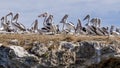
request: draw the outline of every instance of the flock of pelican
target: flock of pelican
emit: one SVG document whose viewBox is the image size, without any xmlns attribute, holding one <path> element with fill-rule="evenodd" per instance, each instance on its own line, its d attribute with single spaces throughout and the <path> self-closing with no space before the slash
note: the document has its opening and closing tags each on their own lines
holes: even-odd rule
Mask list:
<svg viewBox="0 0 120 68">
<path fill-rule="evenodd" d="M 59 34 L 63 33 L 68 34 L 70 33 L 84 35 L 98 35 L 102 36 L 109 35 L 120 35 L 120 28 L 115 28 L 112 24 L 110 28 L 108 27 L 101 27 L 101 19 L 99 18 L 91 18 L 89 14 L 85 16 L 86 17 L 82 20 L 88 22 L 84 25 L 86 26 L 83 26 L 80 19 L 78 19 L 78 22 L 76 26 L 70 21 L 68 21 L 68 16 L 70 15 L 66 14 L 64 16 L 59 23 L 62 24 L 63 24 L 61 31 L 60 28 L 58 24 L 57 25 L 55 24 L 53 19 L 54 17 L 53 15 L 46 12 L 39 15 L 38 14 L 38 18 L 32 23 L 30 28 L 26 28 L 23 24 L 18 21 L 19 17 L 19 15 L 17 12 L 15 15 L 11 12 L 1 18 L 1 22 L 0 33 L 5 33 L 3 32 L 8 33 L 31 33 L 46 34 Z M 42 19 L 44 19 L 43 22 L 43 27 L 41 28 L 39 28 L 38 23 L 39 25 L 38 19 Z"/>
</svg>

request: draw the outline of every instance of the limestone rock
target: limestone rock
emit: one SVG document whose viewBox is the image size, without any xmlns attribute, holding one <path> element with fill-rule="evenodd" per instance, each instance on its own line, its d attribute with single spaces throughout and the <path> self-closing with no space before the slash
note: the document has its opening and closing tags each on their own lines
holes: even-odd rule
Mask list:
<svg viewBox="0 0 120 68">
<path fill-rule="evenodd" d="M 39 44 L 36 43 L 36 45 L 35 43 L 31 50 L 31 53 L 37 55 L 35 56 L 39 56 L 39 57 L 45 54 L 48 50 L 49 49 L 45 46 L 46 45 L 41 43 Z"/>
<path fill-rule="evenodd" d="M 3 68 L 32 68 L 36 66 L 37 66 L 37 65 L 39 61 L 38 60 L 36 56 L 35 58 L 35 56 L 30 54 L 21 47 L 19 46 L 12 46 L 8 47 L 2 46 L 0 48 L 0 66 Z"/>
<path fill-rule="evenodd" d="M 60 48 L 65 50 L 69 50 L 74 48 L 74 44 L 70 42 L 61 42 L 60 44 Z"/>
<path fill-rule="evenodd" d="M 103 68 L 105 64 L 108 64 L 107 67 L 110 67 L 112 63 L 117 66 L 119 67 L 119 60 L 117 61 L 116 62 L 116 58 L 120 58 L 120 46 L 115 44 L 115 45 L 112 44 L 108 45 L 104 44 L 106 45 L 101 44 L 98 42 L 92 41 L 91 43 L 90 41 L 76 42 L 79 44 L 74 44 L 71 42 L 64 42 L 62 41 L 56 45 L 54 43 L 54 42 L 48 44 L 40 43 L 36 41 L 37 42 L 33 42 L 32 45 L 33 47 L 28 50 L 30 51 L 25 50 L 23 47 L 19 46 L 12 45 L 10 46 L 2 46 L 4 45 L 0 44 L 0 68 L 74 68 L 85 68 L 89 67 L 94 68 L 94 66 L 98 65 L 98 66 L 102 64 L 102 66 Z M 57 46 L 58 44 L 58 49 L 54 49 L 57 48 L 52 46 L 56 46 Z M 110 61 L 110 64 L 106 62 Z M 111 59 L 111 58 L 115 58 L 115 59 Z"/>
<path fill-rule="evenodd" d="M 80 58 L 88 58 L 88 59 L 92 57 L 92 55 L 93 57 L 95 53 L 95 49 L 93 44 L 86 42 L 81 42 L 79 43 L 80 47 L 79 45 L 78 50 L 76 53 L 76 56 Z"/>
</svg>

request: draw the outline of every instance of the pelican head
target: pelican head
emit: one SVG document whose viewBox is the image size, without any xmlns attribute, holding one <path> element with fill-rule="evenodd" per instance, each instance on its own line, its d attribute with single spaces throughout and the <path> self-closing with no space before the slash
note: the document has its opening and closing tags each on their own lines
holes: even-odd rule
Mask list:
<svg viewBox="0 0 120 68">
<path fill-rule="evenodd" d="M 10 13 L 5 16 L 13 15 L 13 13 L 11 11 Z"/>
<path fill-rule="evenodd" d="M 4 20 L 4 17 L 2 17 L 1 20 Z"/>
<path fill-rule="evenodd" d="M 48 12 L 46 12 L 44 13 L 39 15 L 38 17 L 47 17 L 48 16 Z"/>
<path fill-rule="evenodd" d="M 86 15 L 84 19 L 83 20 L 83 21 L 87 19 L 90 19 L 90 15 L 88 15 L 90 14 Z"/>
<path fill-rule="evenodd" d="M 13 18 L 13 20 L 18 19 L 19 15 L 19 13 L 17 13 Z"/>
</svg>

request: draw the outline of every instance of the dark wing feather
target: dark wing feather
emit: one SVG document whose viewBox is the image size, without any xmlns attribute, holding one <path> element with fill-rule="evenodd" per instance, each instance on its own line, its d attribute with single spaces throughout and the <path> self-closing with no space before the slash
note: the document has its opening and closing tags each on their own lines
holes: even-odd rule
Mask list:
<svg viewBox="0 0 120 68">
<path fill-rule="evenodd" d="M 93 23 L 95 22 L 95 18 L 93 18 L 89 21 Z"/>
</svg>

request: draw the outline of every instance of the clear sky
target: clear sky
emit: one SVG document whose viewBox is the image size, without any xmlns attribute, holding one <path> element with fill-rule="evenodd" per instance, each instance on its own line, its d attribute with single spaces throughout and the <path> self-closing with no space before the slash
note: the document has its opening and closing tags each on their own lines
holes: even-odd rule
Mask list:
<svg viewBox="0 0 120 68">
<path fill-rule="evenodd" d="M 54 15 L 54 21 L 56 24 L 60 24 L 59 22 L 65 14 L 69 14 L 69 19 L 67 20 L 71 21 L 76 24 L 77 23 L 77 19 L 80 18 L 81 20 L 88 14 L 90 14 L 91 18 L 97 17 L 101 19 L 102 19 L 102 26 L 107 26 L 114 25 L 118 27 L 120 27 L 120 0 L 1 0 L 0 3 L 0 17 L 4 16 L 8 13 L 11 12 L 16 13 L 20 13 L 20 17 L 19 22 L 23 23 L 25 26 L 30 27 L 31 23 L 36 19 L 40 20 L 39 21 L 39 25 L 41 28 L 42 24 L 42 20 L 44 20 L 37 17 L 37 16 L 42 13 L 46 12 L 50 13 Z M 82 21 L 82 23 L 87 23 L 84 21 Z"/>
</svg>

